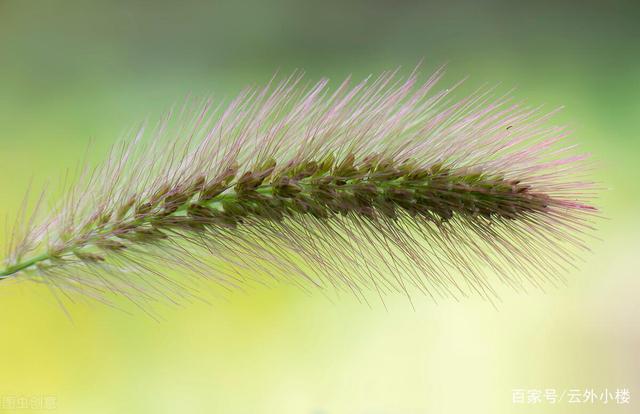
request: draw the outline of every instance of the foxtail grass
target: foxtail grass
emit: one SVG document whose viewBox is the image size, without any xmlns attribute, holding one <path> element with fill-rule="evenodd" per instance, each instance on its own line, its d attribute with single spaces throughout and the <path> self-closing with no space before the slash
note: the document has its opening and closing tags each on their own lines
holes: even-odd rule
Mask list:
<svg viewBox="0 0 640 414">
<path fill-rule="evenodd" d="M 420 291 L 434 297 L 457 297 L 475 293 L 487 298 L 494 296 L 494 280 L 519 290 L 558 282 L 573 264 L 597 211 L 591 204 L 595 186 L 584 178 L 588 156 L 574 153 L 563 128 L 548 125 L 550 114 L 514 102 L 507 96 L 495 97 L 492 91 L 481 91 L 456 101 L 450 97 L 454 88 L 433 92 L 441 70 L 420 84 L 416 73 L 403 80 L 393 72 L 351 86 L 349 79 L 331 91 L 325 79 L 310 87 L 302 87 L 300 74 L 262 88 L 248 88 L 225 107 L 207 101 L 198 106 L 192 102 L 166 116 L 155 129 L 139 131 L 134 138 L 116 145 L 102 166 L 86 169 L 51 213 L 36 212 L 34 220 L 18 223 L 0 278 L 43 282 L 66 295 L 79 293 L 101 300 L 120 294 L 139 304 L 160 299 L 175 301 L 197 295 L 205 279 L 232 288 L 263 279 L 286 281 L 305 288 L 345 290 L 363 298 L 368 290 L 384 294 Z"/>
</svg>

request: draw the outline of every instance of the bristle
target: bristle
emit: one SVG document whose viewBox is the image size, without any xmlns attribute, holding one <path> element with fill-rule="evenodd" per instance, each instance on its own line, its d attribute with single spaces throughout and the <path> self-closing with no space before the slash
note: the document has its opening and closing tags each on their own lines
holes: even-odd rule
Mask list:
<svg viewBox="0 0 640 414">
<path fill-rule="evenodd" d="M 113 151 L 101 167 L 80 177 L 59 208 L 39 225 L 28 228 L 23 239 L 15 240 L 0 278 L 14 277 L 46 282 L 65 291 L 102 297 L 119 293 L 135 301 L 190 297 L 196 289 L 176 274 L 196 274 L 224 285 L 237 286 L 259 273 L 307 287 L 347 290 L 358 295 L 372 289 L 380 294 L 418 290 L 435 297 L 477 294 L 489 298 L 494 295 L 490 274 L 518 290 L 555 281 L 573 261 L 575 248 L 584 248 L 583 236 L 596 209 L 590 205 L 594 185 L 580 179 L 586 165 L 584 156 L 568 154 L 562 128 L 545 126 L 548 115 L 481 92 L 453 103 L 445 101 L 451 90 L 430 93 L 442 73 L 438 72 L 420 86 L 415 74 L 401 82 L 393 72 L 349 88 L 347 80 L 332 93 L 324 80 L 305 91 L 297 75 L 277 85 L 244 92 L 219 114 L 208 101 L 196 112 L 184 107 L 180 115 L 169 115 L 147 139 L 141 131 L 134 140 Z"/>
</svg>

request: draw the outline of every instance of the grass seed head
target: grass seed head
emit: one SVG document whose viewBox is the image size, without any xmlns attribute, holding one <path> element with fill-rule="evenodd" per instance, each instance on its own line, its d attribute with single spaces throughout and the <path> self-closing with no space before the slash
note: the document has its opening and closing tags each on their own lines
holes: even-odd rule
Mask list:
<svg viewBox="0 0 640 414">
<path fill-rule="evenodd" d="M 351 87 L 347 81 L 330 93 L 325 80 L 310 89 L 302 89 L 297 74 L 275 86 L 245 91 L 219 113 L 207 102 L 194 112 L 192 105 L 165 119 L 156 130 L 119 146 L 94 174 L 80 176 L 58 208 L 37 224 L 29 221 L 13 241 L 0 277 L 35 278 L 69 292 L 113 292 L 137 301 L 185 297 L 197 290 L 177 281 L 176 273 L 188 273 L 233 286 L 248 280 L 238 274 L 260 273 L 297 284 L 362 293 L 372 289 L 380 294 L 420 290 L 434 297 L 476 294 L 489 298 L 494 295 L 490 274 L 518 290 L 556 280 L 573 261 L 576 249 L 586 248 L 582 240 L 597 210 L 589 204 L 596 188 L 584 177 L 586 156 L 568 154 L 564 129 L 547 125 L 549 115 L 483 91 L 456 101 L 449 99 L 451 89 L 433 92 L 440 70 L 421 85 L 416 74 L 400 80 L 393 72 Z"/>
</svg>

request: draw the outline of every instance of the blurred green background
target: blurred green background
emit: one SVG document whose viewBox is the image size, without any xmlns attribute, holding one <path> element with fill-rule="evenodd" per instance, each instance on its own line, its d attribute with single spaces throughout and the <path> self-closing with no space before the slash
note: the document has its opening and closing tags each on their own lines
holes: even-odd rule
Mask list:
<svg viewBox="0 0 640 414">
<path fill-rule="evenodd" d="M 309 296 L 289 287 L 263 288 L 231 294 L 211 305 L 196 304 L 162 312 L 165 320 L 159 324 L 140 314 L 131 316 L 96 304 L 70 306 L 73 322 L 68 320 L 45 288 L 28 283 L 0 285 L 0 411 L 24 412 L 30 409 L 11 409 L 11 397 L 53 398 L 58 413 L 314 413 L 636 413 L 640 404 L 640 222 L 637 210 L 640 201 L 637 122 L 640 117 L 640 14 L 637 2 L 379 1 L 295 1 L 291 0 L 199 2 L 117 1 L 3 1 L 0 9 L 0 215 L 16 214 L 27 186 L 58 180 L 76 166 L 90 144 L 92 158 L 100 159 L 113 141 L 148 117 L 153 118 L 189 94 L 229 98 L 245 85 L 266 82 L 276 70 L 304 69 L 312 81 L 326 75 L 336 82 L 351 74 L 357 78 L 400 66 L 410 69 L 422 58 L 424 73 L 448 63 L 445 86 L 469 74 L 466 89 L 500 83 L 504 91 L 516 86 L 515 96 L 549 108 L 567 105 L 555 122 L 569 125 L 582 150 L 593 153 L 600 164 L 593 176 L 607 188 L 598 203 L 609 220 L 599 222 L 598 241 L 564 288 L 524 295 L 504 290 L 497 310 L 481 300 L 433 304 L 426 298 L 415 298 L 415 310 L 401 297 L 368 307 L 347 296 L 331 302 L 319 295 Z M 631 389 L 631 404 L 559 404 L 513 405 L 512 389 Z"/>
</svg>

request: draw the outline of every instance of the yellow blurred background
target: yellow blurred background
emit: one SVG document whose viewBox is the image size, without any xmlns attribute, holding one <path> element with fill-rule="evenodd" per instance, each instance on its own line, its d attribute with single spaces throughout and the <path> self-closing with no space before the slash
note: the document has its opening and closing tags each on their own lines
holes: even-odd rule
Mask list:
<svg viewBox="0 0 640 414">
<path fill-rule="evenodd" d="M 640 411 L 640 222 L 638 215 L 640 174 L 637 123 L 640 115 L 640 9 L 635 2 L 381 1 L 315 1 L 273 0 L 193 2 L 113 1 L 109 2 L 0 0 L 0 215 L 15 215 L 27 187 L 59 180 L 81 160 L 91 141 L 91 159 L 100 159 L 113 141 L 148 117 L 153 118 L 189 94 L 227 99 L 247 84 L 263 83 L 274 73 L 305 69 L 311 81 L 326 75 L 336 82 L 351 74 L 356 78 L 399 66 L 409 69 L 422 59 L 425 73 L 447 62 L 449 85 L 467 75 L 466 90 L 500 82 L 504 91 L 516 86 L 516 96 L 549 109 L 567 105 L 555 122 L 569 125 L 582 150 L 593 153 L 600 164 L 593 177 L 607 187 L 598 203 L 609 220 L 599 222 L 598 240 L 590 242 L 593 250 L 570 276 L 566 287 L 523 295 L 503 289 L 497 310 L 479 299 L 435 304 L 425 297 L 414 298 L 415 309 L 401 296 L 369 307 L 348 296 L 331 300 L 283 286 L 232 293 L 208 305 L 194 304 L 161 312 L 164 320 L 158 323 L 140 314 L 128 315 L 97 304 L 72 304 L 70 322 L 45 288 L 29 283 L 8 283 L 0 287 L 0 412 L 124 413 L 492 413 L 635 413 Z M 515 404 L 511 399 L 516 390 L 630 390 L 630 404 L 577 403 Z M 23 409 L 17 404 L 22 397 L 37 401 Z M 0 244 L 4 243 L 7 228 L 1 227 Z"/>
</svg>

